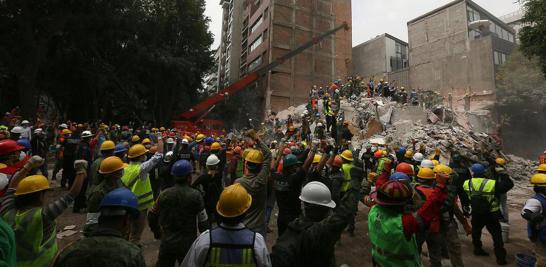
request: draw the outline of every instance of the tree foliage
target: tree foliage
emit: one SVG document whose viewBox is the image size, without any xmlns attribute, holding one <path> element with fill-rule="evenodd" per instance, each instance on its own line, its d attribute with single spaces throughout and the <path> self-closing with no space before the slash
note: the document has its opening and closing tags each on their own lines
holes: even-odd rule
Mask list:
<svg viewBox="0 0 546 267">
<path fill-rule="evenodd" d="M 1 108 L 7 110 L 19 104 L 26 116 L 30 116 L 36 111 L 37 96 L 43 95 L 53 100 L 58 110 L 65 112 L 65 118 L 80 120 L 102 119 L 119 121 L 146 120 L 165 124 L 178 112 L 188 108 L 197 98 L 203 75 L 212 65 L 212 54 L 210 50 L 212 36 L 208 30 L 208 19 L 204 17 L 204 1 L 196 0 L 104 0 L 82 1 L 36 0 L 0 0 L 0 86 Z"/>
<path fill-rule="evenodd" d="M 521 44 L 521 49 L 527 57 L 537 56 L 543 73 L 546 77 L 546 0 L 520 0 L 523 4 L 525 12 L 522 21 L 525 25 L 520 32 L 519 37 Z"/>
</svg>

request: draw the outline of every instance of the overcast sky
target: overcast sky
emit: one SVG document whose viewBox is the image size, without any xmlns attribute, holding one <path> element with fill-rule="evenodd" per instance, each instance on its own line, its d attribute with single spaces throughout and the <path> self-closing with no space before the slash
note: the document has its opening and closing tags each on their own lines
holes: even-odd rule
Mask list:
<svg viewBox="0 0 546 267">
<path fill-rule="evenodd" d="M 407 28 L 406 23 L 410 20 L 452 1 L 453 0 L 352 0 L 353 34 L 353 46 L 357 45 L 385 32 L 401 39 L 407 41 Z M 213 49 L 217 47 L 220 41 L 221 23 L 221 13 L 220 0 L 206 0 L 206 15 L 211 18 L 210 29 L 215 38 Z M 518 10 L 518 5 L 514 3 L 517 0 L 473 0 L 478 4 L 496 16 L 501 16 L 514 11 Z"/>
</svg>

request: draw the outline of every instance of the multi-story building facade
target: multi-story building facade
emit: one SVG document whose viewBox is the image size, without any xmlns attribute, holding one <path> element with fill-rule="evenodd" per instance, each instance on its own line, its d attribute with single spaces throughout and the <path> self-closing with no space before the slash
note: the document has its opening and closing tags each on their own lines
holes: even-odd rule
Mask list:
<svg viewBox="0 0 546 267">
<path fill-rule="evenodd" d="M 515 30 L 515 36 L 516 40 L 519 40 L 518 35 L 520 31 L 525 25 L 522 20 L 525 13 L 523 9 L 520 9 L 516 11 L 505 15 L 500 17 L 500 19 Z"/>
<path fill-rule="evenodd" d="M 408 22 L 410 77 L 410 84 L 412 88 L 416 88 L 436 90 L 443 94 L 451 93 L 460 94 L 454 91 L 465 91 L 469 89 L 475 92 L 495 93 L 495 77 L 499 66 L 503 64 L 515 46 L 515 31 L 502 21 L 472 1 L 468 0 L 456 0 Z"/>
<path fill-rule="evenodd" d="M 220 81 L 224 86 L 236 81 L 245 75 L 289 52 L 322 33 L 331 29 L 345 22 L 351 23 L 351 0 L 230 0 L 224 0 L 220 3 L 224 6 L 224 24 L 222 35 L 223 51 L 220 55 Z M 351 58 L 351 46 L 352 38 L 351 31 L 341 31 L 325 39 L 318 44 L 279 66 L 258 81 L 252 90 L 257 90 L 258 97 L 251 104 L 259 106 L 262 111 L 278 111 L 293 105 L 297 105 L 305 102 L 311 87 L 315 84 L 324 84 L 336 79 L 342 79 L 347 75 Z"/>
</svg>

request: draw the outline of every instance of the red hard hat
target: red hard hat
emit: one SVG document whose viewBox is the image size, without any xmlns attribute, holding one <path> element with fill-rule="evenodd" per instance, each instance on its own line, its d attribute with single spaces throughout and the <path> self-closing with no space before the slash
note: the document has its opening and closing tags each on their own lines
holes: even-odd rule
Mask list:
<svg viewBox="0 0 546 267">
<path fill-rule="evenodd" d="M 409 176 L 410 176 L 414 175 L 414 171 L 412 166 L 410 164 L 402 162 L 403 163 L 398 164 L 396 168 L 396 172 L 399 172 L 407 174 Z"/>
<path fill-rule="evenodd" d="M 4 140 L 1 140 L 0 143 L 0 156 L 3 156 L 14 152 L 19 151 L 24 149 L 24 147 L 18 144 L 17 143 L 16 141 L 8 139 Z"/>
<path fill-rule="evenodd" d="M 288 148 L 284 148 L 283 151 L 283 155 L 287 155 L 292 154 L 292 151 Z"/>
<path fill-rule="evenodd" d="M 377 150 L 374 154 L 375 159 L 376 158 L 380 158 L 383 157 L 383 152 L 381 150 Z"/>
<path fill-rule="evenodd" d="M 337 156 L 336 155 L 332 164 L 332 166 L 336 167 L 341 168 L 343 163 L 343 159 L 338 155 Z"/>
<path fill-rule="evenodd" d="M 398 181 L 389 181 L 382 185 L 376 192 L 372 193 L 372 197 L 379 205 L 390 206 L 400 206 L 405 205 L 412 196 L 410 190 L 406 184 L 402 182 Z"/>
</svg>

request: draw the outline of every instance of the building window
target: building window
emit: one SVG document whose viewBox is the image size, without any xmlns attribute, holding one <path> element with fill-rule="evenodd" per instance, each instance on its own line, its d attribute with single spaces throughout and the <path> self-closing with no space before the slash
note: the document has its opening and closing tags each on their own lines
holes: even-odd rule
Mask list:
<svg viewBox="0 0 546 267">
<path fill-rule="evenodd" d="M 248 71 L 252 71 L 256 69 L 257 67 L 261 65 L 262 61 L 262 56 L 260 56 L 254 60 L 250 63 L 248 67 Z"/>
<path fill-rule="evenodd" d="M 260 15 L 260 16 L 257 20 L 252 26 L 250 32 L 251 33 L 255 31 L 261 24 L 264 21 L 263 16 L 264 15 Z"/>
<path fill-rule="evenodd" d="M 468 21 L 470 22 L 480 20 L 480 16 L 479 12 L 475 10 L 470 7 L 467 7 Z"/>
<path fill-rule="evenodd" d="M 500 65 L 504 64 L 507 60 L 507 54 L 501 53 L 503 52 L 494 51 L 494 61 L 495 65 Z"/>
<path fill-rule="evenodd" d="M 256 40 L 251 44 L 250 48 L 250 52 L 254 51 L 261 43 L 262 45 L 263 39 L 261 34 L 260 36 L 258 36 Z"/>
</svg>

